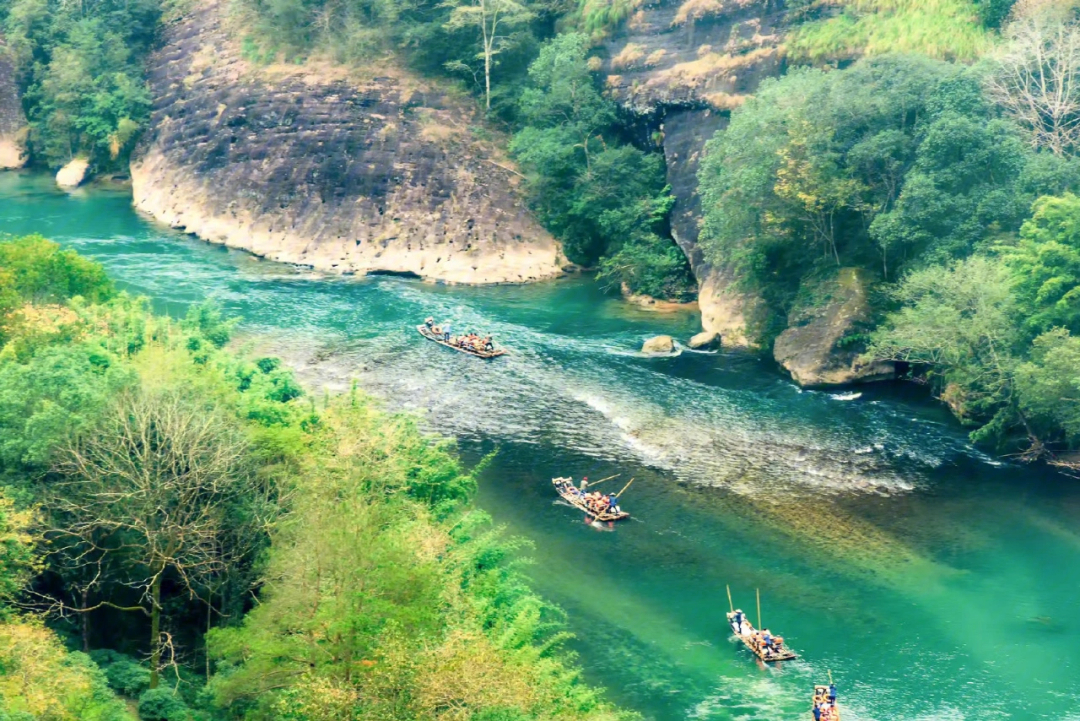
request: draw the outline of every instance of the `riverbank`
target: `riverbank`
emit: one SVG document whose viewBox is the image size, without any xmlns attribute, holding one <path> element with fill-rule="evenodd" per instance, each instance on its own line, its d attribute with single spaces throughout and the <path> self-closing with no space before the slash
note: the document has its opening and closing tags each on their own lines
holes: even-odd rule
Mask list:
<svg viewBox="0 0 1080 721">
<path fill-rule="evenodd" d="M 154 103 L 147 130 L 131 158 L 134 205 L 160 221 L 205 239 L 279 261 L 306 265 L 331 273 L 393 272 L 458 283 L 523 283 L 559 276 L 567 263 L 559 244 L 528 212 L 519 176 L 496 141 L 481 139 L 479 116 L 467 100 L 398 66 L 351 67 L 318 62 L 262 64 L 248 61 L 224 2 L 200 0 L 165 29 L 162 45 L 149 59 L 149 81 Z"/>
<path fill-rule="evenodd" d="M 1076 586 L 1080 585 L 1080 488 L 1046 469 L 1003 463 L 973 448 L 948 412 L 918 388 L 893 383 L 840 391 L 802 391 L 777 373 L 773 364 L 750 355 L 685 353 L 672 359 L 639 356 L 641 341 L 658 333 L 684 338 L 696 329 L 696 318 L 649 313 L 606 295 L 585 277 L 527 286 L 467 287 L 430 284 L 393 277 L 341 278 L 279 265 L 183 236 L 138 217 L 123 193 L 81 191 L 70 195 L 0 175 L 0 232 L 35 228 L 104 263 L 125 288 L 150 296 L 157 310 L 181 316 L 191 303 L 211 296 L 244 320 L 239 333 L 283 354 L 304 380 L 317 379 L 332 390 L 348 388 L 353 379 L 391 408 L 416 411 L 429 431 L 456 437 L 469 463 L 497 447 L 499 452 L 480 477 L 479 506 L 533 544 L 529 573 L 538 592 L 565 608 L 586 681 L 608 687 L 611 700 L 657 721 L 800 718 L 807 711 L 810 688 L 830 668 L 840 685 L 845 721 L 898 718 L 1032 721 L 1080 714 Z M 551 476 L 602 477 L 614 473 L 637 477 L 623 504 L 635 517 L 610 533 L 594 531 L 550 493 Z M 803 659 L 778 670 L 760 670 L 730 639 L 723 620 L 726 583 L 745 610 L 760 587 L 766 624 L 789 640 Z M 422 341 L 411 327 L 428 314 L 489 330 L 514 353 L 488 364 Z"/>
</svg>

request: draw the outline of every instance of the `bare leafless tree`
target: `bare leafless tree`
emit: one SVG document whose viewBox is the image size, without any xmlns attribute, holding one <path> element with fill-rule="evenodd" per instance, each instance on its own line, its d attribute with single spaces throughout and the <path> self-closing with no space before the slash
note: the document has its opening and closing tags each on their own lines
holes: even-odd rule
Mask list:
<svg viewBox="0 0 1080 721">
<path fill-rule="evenodd" d="M 1033 146 L 1047 148 L 1059 156 L 1080 147 L 1080 28 L 1073 15 L 1047 9 L 1017 17 L 1005 30 L 1007 42 L 993 59 L 993 68 L 986 79 L 989 95 L 1022 127 L 1028 132 Z"/>
<path fill-rule="evenodd" d="M 228 567 L 231 560 L 221 541 L 230 533 L 228 512 L 235 504 L 261 492 L 257 476 L 249 471 L 249 445 L 242 428 L 229 415 L 206 401 L 177 390 L 136 390 L 122 395 L 95 429 L 66 445 L 54 468 L 63 478 L 53 485 L 53 507 L 64 521 L 55 533 L 54 545 L 58 553 L 79 570 L 92 574 L 113 556 L 121 557 L 109 566 L 124 569 L 122 582 L 140 593 L 136 606 L 122 606 L 107 600 L 78 611 L 87 612 L 103 606 L 145 613 L 151 620 L 151 687 L 157 687 L 165 635 L 161 626 L 162 584 L 166 574 L 192 597 L 199 597 L 208 580 Z"/>
</svg>

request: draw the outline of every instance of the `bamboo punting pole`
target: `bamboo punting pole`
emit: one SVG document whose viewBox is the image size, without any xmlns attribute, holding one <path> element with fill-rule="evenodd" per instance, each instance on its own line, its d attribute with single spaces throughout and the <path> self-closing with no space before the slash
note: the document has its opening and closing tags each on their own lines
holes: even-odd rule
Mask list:
<svg viewBox="0 0 1080 721">
<path fill-rule="evenodd" d="M 833 685 L 833 679 L 831 674 L 831 670 L 827 670 L 830 685 Z"/>
<path fill-rule="evenodd" d="M 616 494 L 615 493 L 615 497 L 620 497 L 623 492 L 632 484 L 635 479 L 631 478 L 629 482 Z"/>
<path fill-rule="evenodd" d="M 729 598 L 729 604 L 731 612 L 734 613 L 734 609 L 729 585 L 726 585 L 728 600 Z"/>
<path fill-rule="evenodd" d="M 761 620 L 760 590 L 756 588 L 757 606 L 758 628 L 759 631 L 763 629 L 763 626 Z"/>
<path fill-rule="evenodd" d="M 616 478 L 622 474 L 616 474 L 614 475 L 589 484 L 590 487 L 594 487 L 594 486 L 607 481 Z"/>
</svg>

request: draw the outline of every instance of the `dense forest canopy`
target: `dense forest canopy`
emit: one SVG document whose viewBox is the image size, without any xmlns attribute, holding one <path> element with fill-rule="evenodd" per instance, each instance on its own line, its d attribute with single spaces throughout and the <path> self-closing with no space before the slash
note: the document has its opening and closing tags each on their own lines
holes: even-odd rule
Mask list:
<svg viewBox="0 0 1080 721">
<path fill-rule="evenodd" d="M 146 125 L 151 100 L 144 78 L 144 60 L 156 37 L 162 12 L 162 0 L 86 0 L 77 4 L 55 0 L 12 0 L 0 4 L 0 33 L 14 57 L 30 125 L 29 147 L 34 158 L 51 167 L 58 167 L 80 155 L 104 167 L 122 167 L 140 130 Z"/>
<path fill-rule="evenodd" d="M 863 268 L 875 277 L 874 319 L 854 343 L 869 340 L 868 356 L 914 364 L 962 419 L 976 427 L 974 438 L 1037 457 L 1077 447 L 1071 397 L 1079 390 L 1080 372 L 1064 363 L 1077 344 L 1074 313 L 1080 276 L 1075 274 L 1073 224 L 1080 218 L 1074 194 L 1080 184 L 1077 129 L 1080 122 L 1080 89 L 1074 81 L 1080 66 L 1080 16 L 1066 5 L 1029 2 L 1013 7 L 996 47 L 975 64 L 958 64 L 919 56 L 895 54 L 863 59 L 842 70 L 799 69 L 763 84 L 756 96 L 733 113 L 730 125 L 711 142 L 699 175 L 704 206 L 703 243 L 712 262 L 734 268 L 743 288 L 763 298 L 752 329 L 763 344 L 772 341 L 802 304 L 815 302 L 812 290 L 842 266 Z M 1004 22 L 995 14 L 991 27 Z"/>
<path fill-rule="evenodd" d="M 119 292 L 98 266 L 38 236 L 0 241 L 0 290 L 6 300 L 0 361 L 0 652 L 0 712 L 6 718 L 129 720 L 128 698 L 144 720 L 229 719 L 466 719 L 495 721 L 625 718 L 580 682 L 562 650 L 561 612 L 532 595 L 511 563 L 515 547 L 471 503 L 476 478 L 458 462 L 450 445 L 425 437 L 410 418 L 387 415 L 356 390 L 340 398 L 308 399 L 275 358 L 248 358 L 225 349 L 233 324 L 211 306 L 197 306 L 180 322 L 151 314 L 145 301 Z"/>
</svg>

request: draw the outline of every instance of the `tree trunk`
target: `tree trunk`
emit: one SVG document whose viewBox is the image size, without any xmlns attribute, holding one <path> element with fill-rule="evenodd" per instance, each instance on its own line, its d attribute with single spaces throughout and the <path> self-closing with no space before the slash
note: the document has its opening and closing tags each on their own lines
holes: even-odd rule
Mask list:
<svg viewBox="0 0 1080 721">
<path fill-rule="evenodd" d="M 204 636 L 204 645 L 205 663 L 206 679 L 210 678 L 211 665 L 207 640 L 211 629 L 212 609 L 212 603 L 213 593 L 212 587 L 208 590 L 207 607 L 206 634 Z"/>
<path fill-rule="evenodd" d="M 151 652 L 151 663 L 149 689 L 153 689 L 159 686 L 159 671 L 161 651 L 160 644 L 160 602 L 162 575 L 159 571 L 154 579 L 152 587 L 151 612 L 152 625 L 151 636 L 152 643 Z"/>
<path fill-rule="evenodd" d="M 486 111 L 490 111 L 491 92 L 490 83 L 491 85 L 490 77 L 491 53 L 489 49 L 485 47 L 485 83 L 486 105 Z"/>
<path fill-rule="evenodd" d="M 90 629 L 89 612 L 84 612 L 80 614 L 81 618 L 81 629 L 82 649 L 84 653 L 89 653 L 90 649 L 89 644 Z M 81 604 L 84 609 L 89 608 L 88 598 L 89 592 L 89 588 L 83 588 L 81 594 Z"/>
</svg>

